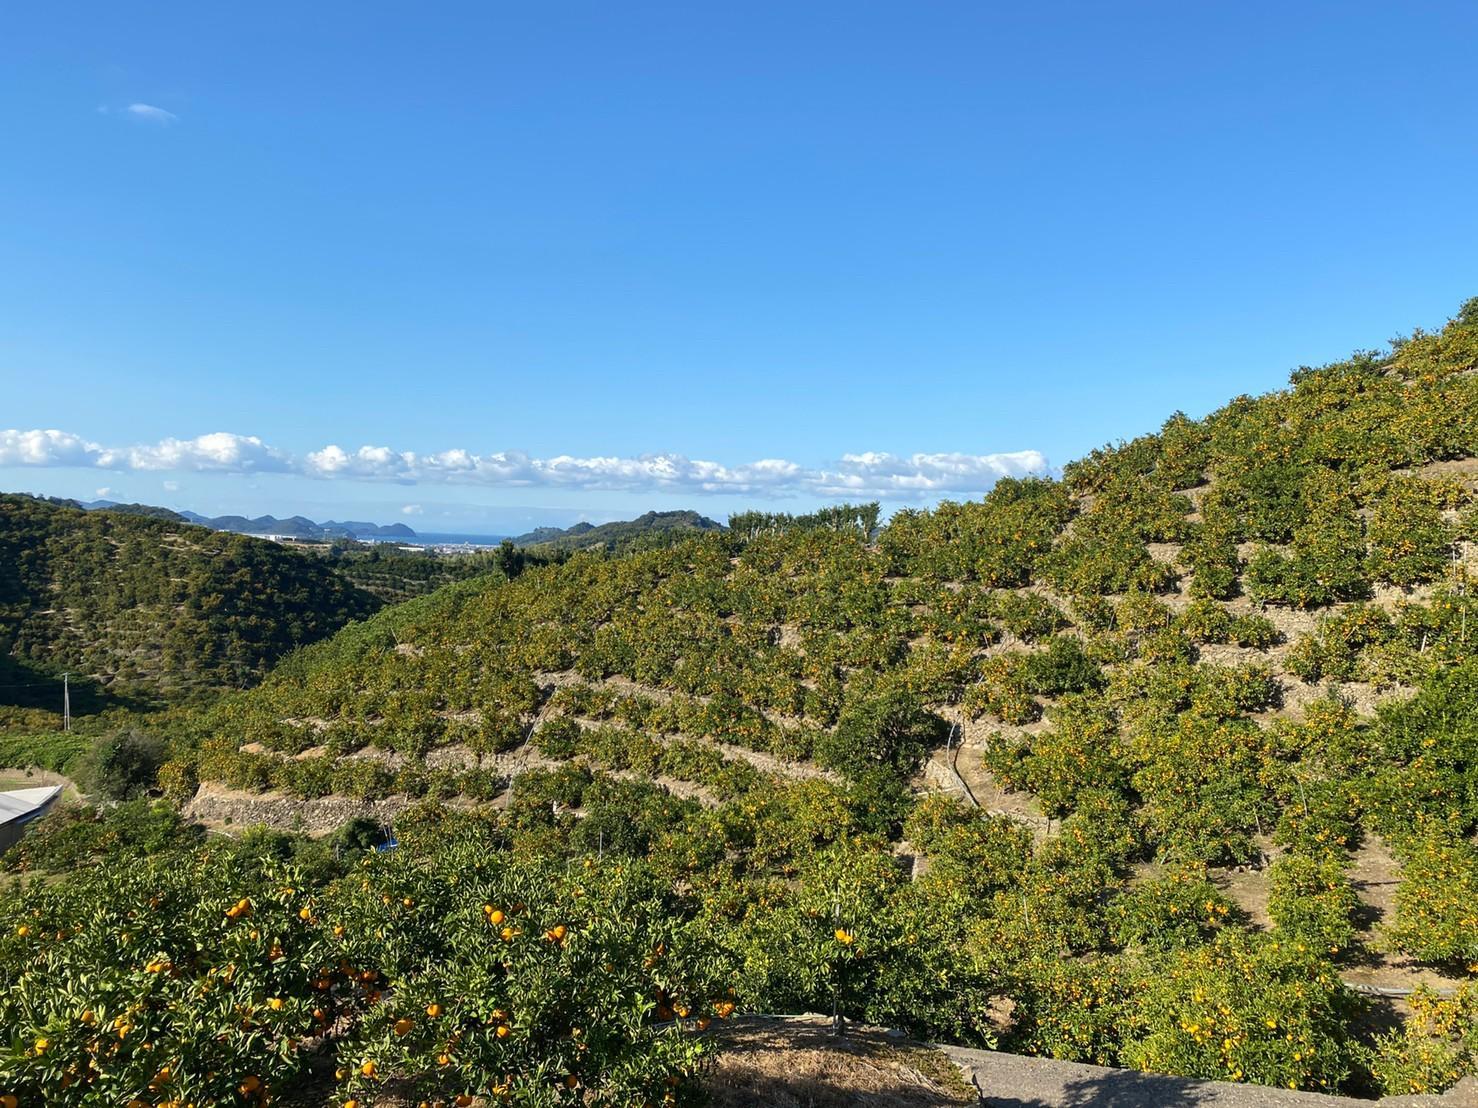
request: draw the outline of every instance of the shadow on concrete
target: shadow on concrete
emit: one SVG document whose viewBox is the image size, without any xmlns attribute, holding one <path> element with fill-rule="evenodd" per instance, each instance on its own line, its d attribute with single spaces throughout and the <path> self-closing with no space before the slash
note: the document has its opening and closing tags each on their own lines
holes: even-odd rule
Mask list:
<svg viewBox="0 0 1478 1108">
<path fill-rule="evenodd" d="M 1216 1098 L 1203 1082 L 1128 1071 L 1117 1071 L 1111 1074 L 1070 1080 L 1049 1099 L 1016 1096 L 983 1090 L 982 1104 L 994 1108 L 1175 1108 L 1205 1104 Z"/>
</svg>

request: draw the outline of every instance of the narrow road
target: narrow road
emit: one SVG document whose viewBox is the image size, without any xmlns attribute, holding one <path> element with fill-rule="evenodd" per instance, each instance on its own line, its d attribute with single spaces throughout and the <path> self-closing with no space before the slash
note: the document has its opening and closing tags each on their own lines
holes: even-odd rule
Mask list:
<svg viewBox="0 0 1478 1108">
<path fill-rule="evenodd" d="M 994 1108 L 1377 1108 L 1478 1108 L 1478 1084 L 1466 1081 L 1446 1094 L 1397 1097 L 1375 1101 L 1230 1083 L 1180 1078 L 943 1045 L 942 1049 L 982 1094 L 982 1104 Z"/>
</svg>

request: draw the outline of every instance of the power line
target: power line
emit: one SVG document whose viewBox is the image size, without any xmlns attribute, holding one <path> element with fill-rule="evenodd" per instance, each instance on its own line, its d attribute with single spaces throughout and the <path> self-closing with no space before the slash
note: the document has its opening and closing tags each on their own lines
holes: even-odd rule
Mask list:
<svg viewBox="0 0 1478 1108">
<path fill-rule="evenodd" d="M 60 677 L 25 683 L 0 683 L 0 689 L 40 688 L 47 687 L 53 688 L 58 684 L 64 684 L 63 678 Z"/>
</svg>

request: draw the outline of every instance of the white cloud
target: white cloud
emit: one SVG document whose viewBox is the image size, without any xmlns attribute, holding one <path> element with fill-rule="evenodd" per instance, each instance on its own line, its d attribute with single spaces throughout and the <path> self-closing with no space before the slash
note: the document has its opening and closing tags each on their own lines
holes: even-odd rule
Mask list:
<svg viewBox="0 0 1478 1108">
<path fill-rule="evenodd" d="M 424 510 L 423 506 L 419 504 L 406 504 L 401 509 L 402 514 L 407 515 L 418 515 L 423 514 Z"/>
<path fill-rule="evenodd" d="M 289 456 L 264 444 L 260 438 L 223 432 L 214 432 L 186 440 L 167 438 L 156 444 L 103 451 L 99 464 L 107 468 L 138 470 L 244 472 L 253 471 L 288 472 L 294 467 Z"/>
<path fill-rule="evenodd" d="M 153 105 L 137 102 L 128 105 L 123 111 L 133 118 L 155 124 L 166 125 L 172 124 L 178 121 L 179 117 L 173 113 Z"/>
<path fill-rule="evenodd" d="M 95 489 L 95 496 L 100 499 L 105 499 L 110 497 L 113 491 L 110 487 L 104 486 Z"/>
<path fill-rule="evenodd" d="M 57 430 L 35 430 L 27 431 L 9 430 L 0 432 L 0 465 L 71 466 L 87 466 L 96 464 L 102 448 L 75 435 Z"/>
<path fill-rule="evenodd" d="M 180 491 L 181 483 L 175 480 L 166 480 L 160 483 L 165 491 L 174 492 Z"/>
<path fill-rule="evenodd" d="M 1002 477 L 1051 473 L 1049 461 L 1038 450 L 985 454 L 864 452 L 847 454 L 834 463 L 817 468 L 778 458 L 731 465 L 670 453 L 618 456 L 536 458 L 514 449 L 481 455 L 459 448 L 424 454 L 371 445 L 348 450 L 334 443 L 300 456 L 270 446 L 258 437 L 218 431 L 191 439 L 167 438 L 153 444 L 109 448 L 59 430 L 0 431 L 0 465 L 89 467 L 122 472 L 147 471 L 292 474 L 310 478 L 422 484 L 560 488 L 597 491 L 665 492 L 780 497 L 798 495 L 916 501 L 933 495 L 982 493 Z M 421 506 L 407 503 L 402 512 L 415 515 Z"/>
</svg>

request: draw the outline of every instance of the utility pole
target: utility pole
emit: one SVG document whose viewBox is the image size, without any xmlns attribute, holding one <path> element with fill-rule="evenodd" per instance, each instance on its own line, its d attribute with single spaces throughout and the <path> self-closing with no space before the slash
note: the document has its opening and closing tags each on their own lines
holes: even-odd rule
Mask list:
<svg viewBox="0 0 1478 1108">
<path fill-rule="evenodd" d="M 63 706 L 64 722 L 64 732 L 70 732 L 71 715 L 70 710 L 69 677 L 69 673 L 64 672 L 63 676 L 64 684 L 64 702 Z"/>
</svg>

